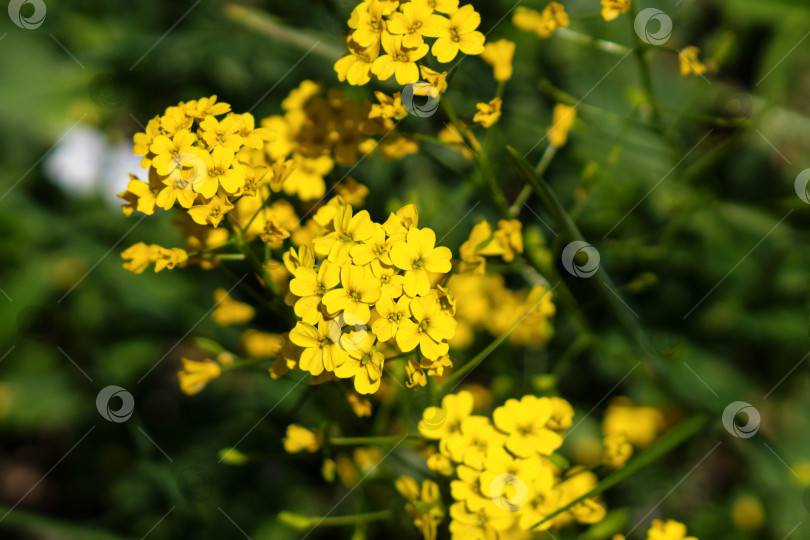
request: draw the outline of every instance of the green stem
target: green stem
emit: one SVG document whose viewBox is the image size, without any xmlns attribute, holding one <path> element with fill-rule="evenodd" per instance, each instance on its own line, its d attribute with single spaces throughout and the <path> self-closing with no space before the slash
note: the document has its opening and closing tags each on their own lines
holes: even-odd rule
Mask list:
<svg viewBox="0 0 810 540">
<path fill-rule="evenodd" d="M 659 374 L 658 357 L 654 351 L 645 332 L 617 292 L 612 280 L 604 268 L 600 265 L 597 269 L 592 281 L 603 300 L 610 308 L 626 332 L 645 354 L 644 359 L 651 374 L 655 375 Z M 568 242 L 577 241 L 586 241 L 576 225 L 560 203 L 552 189 L 541 176 L 535 174 L 530 165 L 514 148 L 508 146 L 507 151 L 515 163 L 521 175 L 533 188 L 541 200 L 545 208 L 552 216 L 561 230 L 561 238 Z"/>
<path fill-rule="evenodd" d="M 298 530 L 303 531 L 316 527 L 357 525 L 359 524 L 377 521 L 383 521 L 391 518 L 395 515 L 392 510 L 383 510 L 379 511 L 341 516 L 329 516 L 325 517 L 315 516 L 307 516 L 285 511 L 278 514 L 278 519 L 282 522 L 291 527 Z"/>
<path fill-rule="evenodd" d="M 384 436 L 350 437 L 330 437 L 328 443 L 333 446 L 353 446 L 376 445 L 383 445 L 396 444 L 403 440 L 412 441 L 418 441 L 423 439 L 418 434 L 409 434 L 403 437 L 402 435 Z"/>
<path fill-rule="evenodd" d="M 623 45 L 610 41 L 594 38 L 588 35 L 563 27 L 559 27 L 555 30 L 554 35 L 568 41 L 592 46 L 598 49 L 612 54 L 621 55 L 627 54 L 631 49 Z"/>
<path fill-rule="evenodd" d="M 540 176 L 543 176 L 554 157 L 559 147 L 551 143 L 546 149 L 543 154 L 540 161 L 535 169 L 535 173 Z M 515 217 L 519 215 L 520 211 L 532 193 L 532 186 L 527 184 L 523 188 L 515 200 L 510 208 L 510 214 Z"/>
<path fill-rule="evenodd" d="M 225 16 L 232 21 L 249 29 L 273 39 L 304 51 L 309 51 L 331 61 L 336 61 L 347 52 L 345 47 L 339 45 L 333 38 L 325 36 L 318 38 L 308 33 L 282 25 L 277 19 L 258 9 L 234 4 L 227 4 L 224 9 Z"/>
</svg>

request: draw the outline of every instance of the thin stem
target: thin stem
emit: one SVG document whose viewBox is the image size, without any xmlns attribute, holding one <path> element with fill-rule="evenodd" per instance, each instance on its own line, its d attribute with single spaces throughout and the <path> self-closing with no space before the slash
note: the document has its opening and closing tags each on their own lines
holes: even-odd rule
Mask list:
<svg viewBox="0 0 810 540">
<path fill-rule="evenodd" d="M 612 54 L 621 55 L 627 54 L 630 50 L 628 47 L 614 42 L 595 38 L 568 28 L 558 27 L 555 31 L 554 35 L 568 41 L 592 46 L 598 49 Z"/>
<path fill-rule="evenodd" d="M 307 516 L 285 511 L 278 514 L 278 519 L 289 526 L 301 531 L 307 530 L 315 527 L 342 526 L 355 525 L 377 521 L 382 521 L 390 519 L 394 516 L 393 510 L 383 510 L 379 511 L 341 516 L 329 516 L 325 517 L 315 516 Z"/>
<path fill-rule="evenodd" d="M 251 30 L 258 32 L 272 39 L 289 45 L 304 51 L 309 51 L 331 61 L 336 61 L 346 53 L 345 47 L 340 47 L 332 37 L 320 36 L 316 38 L 309 32 L 305 32 L 280 24 L 275 18 L 260 10 L 235 4 L 227 4 L 224 9 L 225 16 L 232 21 Z"/>
<path fill-rule="evenodd" d="M 541 176 L 544 175 L 555 155 L 559 147 L 551 143 L 544 152 L 535 170 L 536 174 Z M 527 184 L 523 188 L 515 200 L 510 208 L 510 214 L 515 217 L 519 214 L 521 209 L 529 198 L 532 192 L 532 187 Z"/>
<path fill-rule="evenodd" d="M 396 444 L 404 439 L 408 441 L 419 441 L 423 438 L 416 434 L 409 434 L 403 437 L 402 435 L 384 436 L 352 437 L 330 437 L 328 443 L 333 446 L 354 446 L 377 445 L 383 445 Z"/>
</svg>

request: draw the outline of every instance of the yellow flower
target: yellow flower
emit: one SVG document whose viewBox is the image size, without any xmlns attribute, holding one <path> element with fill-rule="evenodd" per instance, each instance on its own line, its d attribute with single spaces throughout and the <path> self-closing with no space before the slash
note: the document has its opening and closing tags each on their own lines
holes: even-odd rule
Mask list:
<svg viewBox="0 0 810 540">
<path fill-rule="evenodd" d="M 619 433 L 624 434 L 633 446 L 642 448 L 650 445 L 664 428 L 664 418 L 660 411 L 651 407 L 641 407 L 635 406 L 626 398 L 615 398 L 609 405 L 603 421 L 603 433 L 607 435 Z"/>
<path fill-rule="evenodd" d="M 393 242 L 392 240 L 386 240 L 385 231 L 381 225 L 374 223 L 375 231 L 371 238 L 362 243 L 356 244 L 350 249 L 350 253 L 352 260 L 356 265 L 363 266 L 371 264 L 373 270 L 379 270 L 381 265 L 392 266 L 393 263 L 390 257 L 390 252 Z"/>
<path fill-rule="evenodd" d="M 406 48 L 403 44 L 404 36 L 398 36 L 385 32 L 382 36 L 382 45 L 386 54 L 380 56 L 373 62 L 372 71 L 380 80 L 386 80 L 395 75 L 398 84 L 405 85 L 419 80 L 419 71 L 416 61 L 424 57 L 430 48 L 424 43 L 413 49 Z"/>
<path fill-rule="evenodd" d="M 449 248 L 443 246 L 435 247 L 436 237 L 432 229 L 427 228 L 421 229 L 413 228 L 408 231 L 405 241 L 400 240 L 391 247 L 391 259 L 396 266 L 405 271 L 404 292 L 412 297 L 427 295 L 430 289 L 430 282 L 427 271 L 443 274 L 449 272 L 452 267 L 451 260 L 452 254 Z"/>
<path fill-rule="evenodd" d="M 379 390 L 383 369 L 384 355 L 374 347 L 375 336 L 367 332 L 355 332 L 351 334 L 344 334 L 341 338 L 341 342 L 344 349 L 348 350 L 348 355 L 344 361 L 335 367 L 335 375 L 341 378 L 354 378 L 354 388 L 360 394 L 371 394 Z"/>
<path fill-rule="evenodd" d="M 374 93 L 380 104 L 372 105 L 368 118 L 384 118 L 400 120 L 408 116 L 408 110 L 403 106 L 401 99 L 401 93 L 397 92 L 391 98 L 381 91 L 375 91 Z"/>
<path fill-rule="evenodd" d="M 437 440 L 449 439 L 459 434 L 461 427 L 461 421 L 472 413 L 474 404 L 472 394 L 467 391 L 461 391 L 456 394 L 448 394 L 442 399 L 441 407 L 431 406 L 425 408 L 422 418 L 418 424 L 418 431 L 424 438 Z"/>
<path fill-rule="evenodd" d="M 298 322 L 289 335 L 290 342 L 304 348 L 299 361 L 299 366 L 301 370 L 310 372 L 313 376 L 317 376 L 326 371 L 331 372 L 346 359 L 347 353 L 330 338 L 330 323 L 321 320 L 316 327 L 304 322 Z"/>
<path fill-rule="evenodd" d="M 409 2 L 401 5 L 399 11 L 392 14 L 388 20 L 387 31 L 396 35 L 404 35 L 402 45 L 406 48 L 417 48 L 423 43 L 422 32 L 422 28 L 426 21 L 432 14 L 434 10 L 429 4 L 427 0 L 413 0 Z"/>
<path fill-rule="evenodd" d="M 378 283 L 367 268 L 348 264 L 341 268 L 340 275 L 342 288 L 326 292 L 323 297 L 323 303 L 329 313 L 344 312 L 344 319 L 357 318 L 363 323 L 367 323 L 370 318 L 370 305 L 374 304 L 380 297 L 380 288 Z M 346 321 L 354 324 L 353 320 Z"/>
<path fill-rule="evenodd" d="M 294 271 L 294 278 L 289 285 L 291 294 L 299 297 L 295 304 L 294 313 L 305 322 L 314 325 L 323 320 L 321 309 L 324 294 L 338 285 L 340 281 L 340 268 L 336 265 L 327 260 L 322 262 L 317 272 L 311 267 L 301 266 Z"/>
<path fill-rule="evenodd" d="M 672 520 L 663 521 L 658 519 L 653 519 L 651 528 L 648 531 L 647 540 L 697 540 L 697 538 L 692 536 L 686 536 L 687 532 L 686 526 L 679 522 Z"/>
<path fill-rule="evenodd" d="M 365 0 L 353 10 L 348 23 L 350 27 L 354 29 L 352 37 L 357 43 L 364 47 L 367 47 L 380 40 L 380 36 L 386 27 L 385 17 L 391 14 L 398 6 L 398 1 L 370 0 Z"/>
<path fill-rule="evenodd" d="M 218 226 L 225 215 L 233 209 L 233 206 L 227 198 L 223 198 L 216 196 L 211 199 L 207 204 L 192 206 L 187 212 L 194 222 L 200 225 L 204 225 L 211 224 L 214 228 Z"/>
<path fill-rule="evenodd" d="M 140 242 L 124 250 L 121 255 L 122 259 L 129 261 L 124 263 L 123 267 L 128 270 L 134 273 L 139 274 L 146 270 L 151 262 L 155 260 L 158 246 L 154 245 L 150 246 L 142 242 Z"/>
<path fill-rule="evenodd" d="M 351 249 L 356 244 L 368 241 L 374 234 L 376 230 L 375 225 L 371 220 L 368 212 L 364 210 L 352 215 L 352 206 L 346 205 L 337 210 L 333 219 L 334 231 L 314 240 L 314 249 L 316 254 L 342 266 L 348 257 Z"/>
<path fill-rule="evenodd" d="M 493 67 L 494 75 L 494 79 L 500 82 L 504 82 L 510 79 L 513 73 L 513 69 L 512 62 L 515 50 L 515 43 L 505 39 L 501 39 L 497 41 L 486 43 L 484 51 L 481 56 L 485 62 Z"/>
<path fill-rule="evenodd" d="M 354 207 L 358 206 L 362 206 L 369 193 L 369 189 L 364 185 L 356 181 L 355 179 L 348 177 L 334 188 L 338 196 L 342 197 L 344 203 Z"/>
<path fill-rule="evenodd" d="M 602 7 L 601 14 L 605 21 L 609 21 L 613 20 L 619 16 L 620 14 L 628 12 L 630 8 L 631 0 L 601 0 Z"/>
<path fill-rule="evenodd" d="M 272 217 L 267 219 L 263 230 L 260 234 L 261 240 L 272 248 L 277 249 L 282 247 L 284 240 L 290 237 L 290 232 L 280 225 L 276 223 Z"/>
<path fill-rule="evenodd" d="M 547 133 L 550 143 L 555 146 L 560 147 L 564 146 L 567 141 L 568 134 L 576 118 L 576 108 L 559 103 L 554 105 L 553 113 L 552 124 Z"/>
<path fill-rule="evenodd" d="M 152 165 L 160 176 L 168 176 L 170 172 L 176 165 L 174 162 L 179 155 L 191 152 L 194 144 L 197 140 L 197 136 L 186 129 L 178 131 L 172 139 L 165 135 L 158 135 L 150 145 L 150 151 L 156 156 L 151 160 Z"/>
<path fill-rule="evenodd" d="M 569 18 L 562 5 L 556 2 L 550 2 L 542 12 L 538 12 L 529 8 L 521 7 L 516 8 L 513 17 L 513 24 L 519 29 L 533 32 L 541 39 L 548 38 L 557 27 L 568 27 L 570 22 Z"/>
<path fill-rule="evenodd" d="M 423 31 L 424 36 L 438 38 L 432 46 L 431 52 L 441 64 L 451 62 L 458 54 L 460 50 L 463 54 L 474 55 L 481 54 L 484 50 L 485 35 L 476 30 L 480 24 L 481 18 L 472 5 L 468 4 L 458 9 L 447 18 L 434 14 L 425 23 Z"/>
<path fill-rule="evenodd" d="M 478 111 L 472 120 L 482 125 L 483 127 L 488 128 L 495 124 L 499 119 L 501 115 L 501 110 L 502 102 L 501 98 L 496 97 L 488 103 L 477 103 L 476 107 Z"/>
<path fill-rule="evenodd" d="M 421 353 L 428 359 L 435 360 L 447 354 L 449 347 L 446 341 L 452 339 L 456 328 L 456 321 L 450 316 L 443 312 L 437 300 L 431 296 L 412 299 L 409 306 L 411 313 L 417 322 L 407 319 L 402 321 L 396 334 L 396 343 L 403 352 L 408 352 L 419 346 Z"/>
<path fill-rule="evenodd" d="M 604 446 L 603 463 L 608 466 L 614 468 L 621 468 L 633 454 L 633 447 L 628 441 L 626 436 L 622 433 L 613 433 L 615 434 L 606 435 L 604 439 Z"/>
<path fill-rule="evenodd" d="M 417 85 L 414 85 L 414 94 L 435 97 L 434 93 L 441 96 L 447 89 L 447 72 L 437 72 L 425 66 L 420 66 L 421 75 L 425 82 L 429 84 L 431 88 L 423 88 Z"/>
<path fill-rule="evenodd" d="M 283 185 L 284 192 L 290 195 L 295 195 L 303 201 L 309 201 L 323 197 L 326 191 L 324 177 L 334 168 L 334 160 L 326 154 L 313 158 L 305 157 L 296 153 L 293 157 L 295 165 Z"/>
<path fill-rule="evenodd" d="M 520 400 L 510 399 L 505 402 L 503 406 L 496 408 L 493 414 L 493 419 L 497 428 L 509 435 L 506 441 L 506 448 L 517 456 L 526 458 L 536 454 L 549 455 L 562 445 L 562 437 L 557 433 L 549 429 L 547 425 L 552 413 L 552 403 L 550 399 L 527 395 Z"/>
<path fill-rule="evenodd" d="M 152 215 L 156 210 L 156 195 L 148 183 L 141 181 L 134 175 L 130 174 L 130 180 L 125 191 L 118 194 L 118 197 L 124 199 L 128 204 L 122 206 L 122 213 L 126 216 L 130 216 L 134 210 L 136 210 L 146 215 Z"/>
<path fill-rule="evenodd" d="M 566 505 L 592 490 L 598 484 L 598 479 L 595 474 L 580 467 L 573 467 L 566 472 L 566 478 L 556 486 L 561 493 L 560 506 Z M 578 522 L 589 524 L 599 522 L 605 517 L 606 509 L 599 499 L 589 498 L 574 505 L 565 513 L 554 519 L 554 523 L 563 524 L 572 518 Z"/>
<path fill-rule="evenodd" d="M 222 102 L 217 102 L 217 95 L 212 95 L 211 97 L 194 100 L 184 103 L 185 112 L 188 116 L 199 119 L 208 116 L 216 116 L 224 114 L 230 111 L 231 107 L 228 103 Z"/>
<path fill-rule="evenodd" d="M 263 332 L 251 329 L 245 331 L 242 335 L 241 342 L 246 356 L 253 359 L 271 358 L 277 356 L 280 350 L 286 341 L 283 335 Z"/>
<path fill-rule="evenodd" d="M 297 453 L 302 451 L 306 451 L 312 453 L 317 451 L 323 444 L 323 433 L 316 429 L 310 430 L 299 425 L 292 424 L 287 427 L 286 436 L 283 440 L 285 450 L 289 453 Z"/>
<path fill-rule="evenodd" d="M 210 149 L 221 146 L 235 153 L 243 146 L 243 139 L 239 130 L 239 115 L 231 114 L 221 120 L 216 119 L 214 116 L 207 116 L 200 122 L 199 129 L 201 136 Z"/>
<path fill-rule="evenodd" d="M 334 68 L 340 81 L 347 81 L 349 84 L 357 86 L 367 84 L 371 79 L 372 68 L 374 61 L 378 58 L 380 46 L 379 42 L 375 41 L 368 47 L 362 47 L 355 41 L 350 38 L 347 42 L 349 53 L 341 58 L 335 63 Z"/>
<path fill-rule="evenodd" d="M 210 154 L 204 151 L 197 151 L 196 155 L 202 159 L 205 167 L 205 177 L 201 182 L 192 184 L 192 188 L 206 198 L 213 198 L 220 186 L 229 193 L 235 193 L 244 186 L 244 177 L 235 169 L 231 168 L 235 156 L 234 151 L 223 146 L 216 146 Z"/>
<path fill-rule="evenodd" d="M 372 412 L 372 404 L 368 399 L 362 398 L 352 391 L 346 393 L 347 400 L 355 415 L 360 418 L 366 417 L 370 417 Z"/>
<path fill-rule="evenodd" d="M 679 51 L 679 55 L 680 71 L 681 75 L 686 75 L 693 73 L 697 75 L 701 75 L 707 71 L 707 66 L 700 61 L 698 57 L 700 51 L 698 47 L 694 46 L 689 46 Z"/>
<path fill-rule="evenodd" d="M 165 210 L 171 209 L 176 201 L 184 208 L 190 208 L 196 199 L 197 195 L 186 182 L 174 180 L 170 178 L 167 178 L 162 181 L 165 186 L 158 194 L 154 201 L 155 205 Z"/>
<path fill-rule="evenodd" d="M 494 540 L 500 538 L 499 533 L 503 533 L 514 524 L 515 514 L 492 503 L 474 513 L 469 510 L 464 502 L 456 502 L 450 508 L 450 515 L 452 519 L 449 528 L 453 540 L 473 539 Z"/>
<path fill-rule="evenodd" d="M 413 517 L 415 526 L 419 529 L 423 536 L 424 540 L 435 540 L 437 535 L 437 525 L 442 521 L 444 514 L 439 486 L 431 480 L 424 480 L 420 490 L 419 486 L 415 480 L 406 476 L 400 476 L 395 483 L 396 488 L 409 502 L 405 505 L 406 512 Z"/>
<path fill-rule="evenodd" d="M 247 323 L 255 317 L 255 310 L 251 305 L 237 301 L 231 298 L 225 289 L 220 288 L 215 291 L 214 296 L 217 308 L 211 314 L 213 320 L 219 325 L 224 326 Z"/>
<path fill-rule="evenodd" d="M 221 375 L 221 366 L 215 362 L 208 360 L 203 362 L 193 361 L 186 358 L 181 358 L 184 369 L 177 373 L 181 390 L 188 395 L 193 395 L 199 392 L 206 386 L 208 382 L 217 378 Z"/>
<path fill-rule="evenodd" d="M 372 323 L 372 331 L 377 336 L 380 341 L 387 341 L 396 336 L 398 330 L 401 324 L 408 319 L 410 315 L 409 306 L 411 300 L 407 296 L 403 296 L 397 300 L 391 296 L 382 295 L 376 304 L 376 312 L 379 317 Z"/>
</svg>

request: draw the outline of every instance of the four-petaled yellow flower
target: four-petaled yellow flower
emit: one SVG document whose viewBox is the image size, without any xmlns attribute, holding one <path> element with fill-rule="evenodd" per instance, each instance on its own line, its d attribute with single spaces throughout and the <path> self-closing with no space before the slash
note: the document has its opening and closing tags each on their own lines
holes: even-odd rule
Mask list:
<svg viewBox="0 0 810 540">
<path fill-rule="evenodd" d="M 443 246 L 435 247 L 436 238 L 434 232 L 427 228 L 421 229 L 413 228 L 408 231 L 405 241 L 398 241 L 391 249 L 391 259 L 395 265 L 405 271 L 404 291 L 410 297 L 427 295 L 430 289 L 430 282 L 428 271 L 438 273 L 448 273 L 452 267 L 451 261 L 452 255 L 449 249 Z"/>
<path fill-rule="evenodd" d="M 397 84 L 404 85 L 417 81 L 419 77 L 419 71 L 416 61 L 424 57 L 429 50 L 429 46 L 424 43 L 413 49 L 407 48 L 403 45 L 404 36 L 399 36 L 385 32 L 382 36 L 382 45 L 386 54 L 380 56 L 373 62 L 372 71 L 380 80 L 386 80 L 395 75 Z"/>
<path fill-rule="evenodd" d="M 512 399 L 507 400 L 503 406 L 497 408 L 493 414 L 494 424 L 502 431 L 509 434 L 505 447 L 516 456 L 527 458 L 538 454 L 549 455 L 562 445 L 562 436 L 548 428 L 547 424 L 551 418 L 552 410 L 552 403 L 550 399 L 527 395 L 520 400 Z"/>
<path fill-rule="evenodd" d="M 501 115 L 502 98 L 496 97 L 488 103 L 479 103 L 475 105 L 478 110 L 473 119 L 473 121 L 482 125 L 483 127 L 488 128 L 495 124 L 499 119 Z"/>
<path fill-rule="evenodd" d="M 329 313 L 335 314 L 343 310 L 345 319 L 350 315 L 359 319 L 366 324 L 370 318 L 370 306 L 377 302 L 380 297 L 380 286 L 371 273 L 366 267 L 351 265 L 346 265 L 341 268 L 340 273 L 342 288 L 326 292 L 323 297 L 323 303 Z"/>
<path fill-rule="evenodd" d="M 354 389 L 361 394 L 370 394 L 376 392 L 379 388 L 383 372 L 384 354 L 378 351 L 374 344 L 375 338 L 373 334 L 363 331 L 341 335 L 341 346 L 349 352 L 345 360 L 335 368 L 335 375 L 341 378 L 354 378 Z"/>
<path fill-rule="evenodd" d="M 432 46 L 431 51 L 438 61 L 442 63 L 449 63 L 456 57 L 459 52 L 470 55 L 478 55 L 484 51 L 485 35 L 476 30 L 481 22 L 480 14 L 475 11 L 472 5 L 467 4 L 451 14 L 449 18 L 433 15 L 427 23 L 423 35 L 438 38 Z"/>
<path fill-rule="evenodd" d="M 448 353 L 448 341 L 453 338 L 456 328 L 456 321 L 442 310 L 436 298 L 431 296 L 413 298 L 408 305 L 416 323 L 408 318 L 400 323 L 396 336 L 397 345 L 405 352 L 409 352 L 419 346 L 421 353 L 428 359 L 435 360 Z"/>
<path fill-rule="evenodd" d="M 321 320 L 316 327 L 304 322 L 298 322 L 289 335 L 290 342 L 304 348 L 299 360 L 299 366 L 302 370 L 310 372 L 314 376 L 320 375 L 324 370 L 333 372 L 336 366 L 341 364 L 347 357 L 347 353 L 339 344 L 334 342 L 330 336 L 330 323 Z"/>
</svg>

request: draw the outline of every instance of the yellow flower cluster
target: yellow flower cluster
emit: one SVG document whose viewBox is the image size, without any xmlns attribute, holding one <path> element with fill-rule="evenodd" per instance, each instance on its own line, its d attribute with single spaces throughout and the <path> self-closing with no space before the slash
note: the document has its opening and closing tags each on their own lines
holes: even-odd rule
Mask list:
<svg viewBox="0 0 810 540">
<path fill-rule="evenodd" d="M 448 356 L 449 342 L 455 335 L 454 302 L 452 295 L 447 289 L 435 283 L 437 278 L 451 270 L 451 251 L 445 247 L 437 247 L 435 233 L 429 228 L 418 228 L 418 212 L 412 204 L 390 214 L 385 223 L 373 223 L 367 211 L 356 212 L 337 198 L 318 211 L 313 220 L 323 225 L 311 245 L 290 250 L 284 257 L 287 268 L 293 277 L 289 284 L 288 300 L 300 320 L 289 334 L 290 345 L 281 352 L 286 367 L 309 372 L 320 381 L 333 377 L 353 379 L 356 391 L 364 395 L 379 390 L 385 358 L 385 342 L 393 342 L 403 354 L 418 350 L 418 358 L 410 359 L 411 383 L 427 375 L 441 375 L 446 367 L 452 366 Z"/>
<path fill-rule="evenodd" d="M 459 7 L 459 0 L 413 0 L 400 2 L 395 0 L 364 0 L 352 10 L 348 25 L 352 30 L 346 40 L 349 53 L 337 61 L 335 69 L 340 80 L 353 85 L 363 85 L 369 82 L 373 73 L 379 80 L 387 80 L 394 75 L 398 84 L 405 85 L 419 80 L 420 71 L 417 62 L 425 57 L 429 50 L 440 63 L 449 63 L 460 53 L 476 56 L 484 51 L 485 36 L 477 29 L 482 19 L 470 4 Z M 431 47 L 425 42 L 425 38 L 436 38 Z"/>
<path fill-rule="evenodd" d="M 444 519 L 445 512 L 442 504 L 439 486 L 431 480 L 424 480 L 421 486 L 412 478 L 405 476 L 400 476 L 395 483 L 396 488 L 408 501 L 405 508 L 407 513 L 413 518 L 414 524 L 420 531 L 426 540 L 435 540 L 437 533 L 437 525 Z"/>
<path fill-rule="evenodd" d="M 635 406 L 628 398 L 620 397 L 612 400 L 605 414 L 602 426 L 604 438 L 604 445 L 603 462 L 610 467 L 621 468 L 632 455 L 634 448 L 645 448 L 650 445 L 663 430 L 665 423 L 662 413 L 653 407 Z"/>
<path fill-rule="evenodd" d="M 177 104 L 166 109 L 165 113 L 150 120 L 144 131 L 134 135 L 134 154 L 143 156 L 141 166 L 148 169 L 148 181 L 144 182 L 132 176 L 126 191 L 118 195 L 128 203 L 122 209 L 127 216 L 135 210 L 151 216 L 158 207 L 169 211 L 176 203 L 183 207 L 195 223 L 217 227 L 226 214 L 233 208 L 233 202 L 245 194 L 254 194 L 259 185 L 268 184 L 273 191 L 279 191 L 291 167 L 283 160 L 276 161 L 268 160 L 264 150 L 265 143 L 272 138 L 272 132 L 265 128 L 255 128 L 255 119 L 250 113 L 240 114 L 233 113 L 229 104 L 217 101 L 216 96 Z"/>
<path fill-rule="evenodd" d="M 570 23 L 569 17 L 564 8 L 561 4 L 552 1 L 540 12 L 520 6 L 515 9 L 512 20 L 514 25 L 521 30 L 533 32 L 540 38 L 548 38 L 557 27 L 568 27 Z"/>
<path fill-rule="evenodd" d="M 570 403 L 560 398 L 525 396 L 520 400 L 512 399 L 494 410 L 492 417 L 473 415 L 473 396 L 468 390 L 444 396 L 440 407 L 426 407 L 419 425 L 419 432 L 425 438 L 438 441 L 438 449 L 427 458 L 428 467 L 451 478 L 450 489 L 454 501 L 449 510 L 451 521 L 449 528 L 453 539 L 479 538 L 488 540 L 525 537 L 525 532 L 558 509 L 591 490 L 597 483 L 597 476 L 579 466 L 564 470 L 551 459 L 552 454 L 561 446 L 565 432 L 571 425 L 574 413 Z M 594 523 L 603 519 L 606 509 L 598 499 L 586 499 L 544 523 L 540 528 L 560 527 L 572 522 Z"/>
<path fill-rule="evenodd" d="M 336 164 L 346 166 L 354 165 L 361 156 L 366 156 L 378 147 L 382 157 L 389 160 L 395 160 L 418 150 L 418 145 L 413 139 L 391 132 L 395 125 L 393 118 L 397 118 L 396 113 L 408 113 L 399 103 L 399 108 L 394 108 L 394 99 L 378 92 L 378 100 L 390 99 L 393 112 L 389 115 L 367 101 L 363 103 L 347 98 L 344 92 L 334 89 L 324 90 L 323 85 L 305 79 L 282 103 L 283 115 L 274 115 L 262 120 L 261 125 L 273 134 L 273 138 L 266 146 L 267 155 L 274 161 L 290 157 L 295 166 L 283 186 L 285 193 L 306 201 L 322 198 L 326 191 L 325 176 L 331 172 Z M 373 137 L 387 135 L 378 142 Z"/>
</svg>

